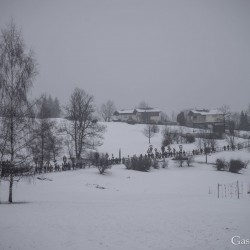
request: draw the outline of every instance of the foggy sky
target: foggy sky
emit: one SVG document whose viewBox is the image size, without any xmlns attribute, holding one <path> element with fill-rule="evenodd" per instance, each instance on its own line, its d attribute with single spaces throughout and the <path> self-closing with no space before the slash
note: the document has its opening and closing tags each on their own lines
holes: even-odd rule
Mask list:
<svg viewBox="0 0 250 250">
<path fill-rule="evenodd" d="M 88 93 L 94 95 L 97 107 L 111 98 L 118 108 L 133 108 L 142 101 L 148 102 L 151 106 L 160 108 L 169 114 L 173 111 L 179 111 L 186 108 L 217 108 L 227 103 L 233 110 L 246 109 L 250 101 L 250 0 L 207 0 L 187 1 L 171 0 L 82 0 L 76 1 L 54 0 L 0 0 L 0 27 L 5 28 L 12 18 L 22 31 L 26 46 L 34 50 L 39 66 L 39 74 L 32 90 L 34 97 L 45 92 L 59 98 L 60 102 L 65 103 L 76 86 L 82 88 Z"/>
</svg>

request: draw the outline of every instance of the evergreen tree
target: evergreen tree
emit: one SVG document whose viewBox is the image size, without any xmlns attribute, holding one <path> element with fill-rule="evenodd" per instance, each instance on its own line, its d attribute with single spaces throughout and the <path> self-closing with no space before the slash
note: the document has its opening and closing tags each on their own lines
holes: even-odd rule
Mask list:
<svg viewBox="0 0 250 250">
<path fill-rule="evenodd" d="M 55 118 L 59 118 L 61 114 L 61 110 L 60 105 L 58 98 L 55 98 L 54 101 L 53 110 L 54 108 L 54 116 Z"/>
<path fill-rule="evenodd" d="M 240 117 L 239 129 L 241 130 L 245 130 L 245 131 L 249 130 L 249 124 L 248 120 L 247 113 L 242 111 Z"/>
<path fill-rule="evenodd" d="M 177 116 L 177 123 L 178 121 L 179 125 L 184 126 L 186 125 L 186 121 L 185 117 L 184 112 L 180 112 Z"/>
<path fill-rule="evenodd" d="M 60 115 L 61 111 L 59 102 L 57 98 L 56 98 L 53 100 L 51 96 L 47 97 L 46 94 L 41 100 L 41 101 L 38 106 L 38 112 L 37 117 L 41 119 L 50 118 L 56 118 L 60 117 Z"/>
</svg>

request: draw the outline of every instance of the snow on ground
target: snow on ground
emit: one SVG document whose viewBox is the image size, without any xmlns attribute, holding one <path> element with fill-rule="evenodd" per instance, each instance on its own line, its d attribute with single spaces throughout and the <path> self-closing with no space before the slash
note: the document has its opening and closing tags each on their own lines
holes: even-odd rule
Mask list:
<svg viewBox="0 0 250 250">
<path fill-rule="evenodd" d="M 211 165 L 200 165 L 196 164 L 192 167 L 177 168 L 171 161 L 168 169 L 154 170 L 148 173 L 139 172 L 128 170 L 122 165 L 115 166 L 104 176 L 99 175 L 97 169 L 91 168 L 83 170 L 48 174 L 47 177 L 53 181 L 36 179 L 32 183 L 20 182 L 14 189 L 14 199 L 17 203 L 11 205 L 7 204 L 0 204 L 0 249 L 55 249 L 83 249 L 94 250 L 98 249 L 121 250 L 133 249 L 174 250 L 190 249 L 194 250 L 229 249 L 239 249 L 230 242 L 232 236 L 239 235 L 243 238 L 249 237 L 249 219 L 250 197 L 246 194 L 239 201 L 235 198 L 217 199 L 215 194 L 209 194 L 209 187 L 216 188 L 217 182 L 249 181 L 249 170 L 241 175 L 237 175 L 225 172 L 217 172 Z M 6 183 L 1 183 L 1 201 L 7 201 L 7 187 Z M 246 245 L 240 249 L 249 249 Z"/>
<path fill-rule="evenodd" d="M 49 174 L 42 176 L 48 178 L 44 180 L 37 179 L 20 182 L 14 186 L 13 200 L 17 202 L 13 204 L 7 204 L 8 185 L 5 181 L 0 184 L 0 237 L 0 249 L 41 250 L 47 249 L 56 250 L 77 249 L 96 250 L 102 249 L 113 250 L 204 250 L 249 249 L 249 245 L 235 245 L 231 244 L 231 238 L 237 235 L 244 239 L 250 239 L 250 223 L 249 219 L 250 197 L 247 193 L 250 183 L 250 169 L 245 169 L 239 174 L 234 174 L 227 172 L 219 172 L 210 164 L 197 163 L 205 161 L 204 156 L 199 156 L 192 167 L 177 168 L 174 161 L 170 160 L 168 169 L 152 170 L 146 173 L 128 170 L 122 165 L 116 165 L 104 175 L 99 175 L 98 170 L 94 168 Z M 142 135 L 141 130 L 142 126 L 121 124 L 120 132 L 117 126 L 111 123 L 108 128 L 114 126 L 113 130 L 106 133 L 102 150 L 117 153 L 120 147 L 125 154 L 141 153 L 142 150 L 147 149 L 147 138 Z M 216 191 L 217 183 L 229 183 L 238 181 L 244 184 L 244 193 L 239 200 L 235 197 L 218 199 Z M 217 157 L 250 159 L 250 152 L 241 150 L 233 152 L 227 151 L 208 156 L 209 162 L 214 162 Z M 152 143 L 160 145 L 161 137 L 155 136 Z M 125 126 L 129 126 L 130 132 L 126 131 Z"/>
<path fill-rule="evenodd" d="M 147 150 L 150 145 L 153 145 L 153 148 L 158 148 L 159 152 L 162 145 L 162 135 L 161 131 L 166 127 L 159 124 L 160 132 L 156 134 L 151 138 L 151 142 L 149 144 L 149 140 L 142 132 L 145 126 L 146 125 L 140 124 L 130 125 L 130 124 L 118 122 L 112 122 L 108 123 L 103 123 L 107 126 L 107 130 L 104 136 L 104 144 L 98 150 L 102 152 L 107 152 L 110 154 L 114 154 L 114 158 L 119 156 L 119 149 L 121 149 L 122 157 L 133 156 L 134 154 L 138 155 L 142 154 L 146 154 Z M 168 126 L 170 130 L 174 130 L 181 131 L 186 133 L 193 132 L 193 129 L 191 128 L 176 126 Z M 183 144 L 183 150 L 191 151 L 197 147 L 193 144 Z M 175 150 L 179 150 L 178 145 L 172 145 L 170 146 L 177 149 Z"/>
<path fill-rule="evenodd" d="M 146 154 L 148 148 L 150 144 L 155 148 L 156 148 L 160 151 L 162 144 L 162 130 L 166 127 L 159 124 L 160 132 L 156 134 L 151 139 L 151 144 L 148 139 L 142 132 L 145 126 L 146 125 L 140 124 L 130 125 L 130 124 L 118 122 L 112 122 L 108 123 L 102 123 L 107 126 L 107 130 L 104 136 L 104 142 L 102 146 L 98 150 L 101 152 L 107 152 L 114 155 L 114 157 L 119 157 L 119 148 L 121 151 L 122 157 L 133 156 L 134 154 L 138 155 L 142 154 Z M 186 127 L 176 126 L 167 126 L 171 130 L 176 130 L 183 133 L 199 133 L 201 130 Z M 197 149 L 197 143 L 188 144 L 182 143 L 183 147 L 183 151 L 190 152 L 194 149 Z M 222 147 L 229 144 L 224 140 L 216 140 L 217 147 Z M 236 138 L 234 143 L 241 143 L 248 140 L 240 138 Z M 175 144 L 172 144 L 171 147 L 179 151 L 179 145 Z"/>
</svg>

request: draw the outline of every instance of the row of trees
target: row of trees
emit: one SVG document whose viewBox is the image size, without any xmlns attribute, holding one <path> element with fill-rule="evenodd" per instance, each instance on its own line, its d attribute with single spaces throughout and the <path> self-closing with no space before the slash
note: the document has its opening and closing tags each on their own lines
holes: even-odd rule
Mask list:
<svg viewBox="0 0 250 250">
<path fill-rule="evenodd" d="M 43 95 L 37 103 L 36 113 L 36 117 L 43 119 L 46 118 L 59 118 L 61 115 L 61 109 L 60 104 L 58 99 L 56 98 L 53 100 L 51 96 Z"/>
<path fill-rule="evenodd" d="M 9 202 L 12 202 L 12 193 L 13 183 L 23 177 L 34 173 L 34 164 L 42 168 L 46 161 L 55 160 L 61 150 L 64 136 L 67 139 L 63 141 L 68 145 L 70 157 L 75 158 L 76 164 L 88 148 L 94 148 L 101 143 L 102 136 L 106 128 L 98 123 L 94 115 L 95 112 L 93 96 L 89 95 L 82 89 L 76 88 L 73 92 L 68 103 L 65 108 L 65 114 L 67 119 L 59 131 L 54 121 L 48 118 L 60 116 L 60 110 L 59 101 L 50 97 L 44 96 L 36 100 L 30 100 L 29 94 L 37 74 L 37 64 L 32 51 L 26 49 L 21 33 L 16 27 L 12 21 L 6 29 L 2 30 L 0 41 L 0 109 L 1 113 L 0 120 L 0 178 L 9 181 Z M 35 114 L 37 114 L 37 119 L 35 119 Z"/>
</svg>

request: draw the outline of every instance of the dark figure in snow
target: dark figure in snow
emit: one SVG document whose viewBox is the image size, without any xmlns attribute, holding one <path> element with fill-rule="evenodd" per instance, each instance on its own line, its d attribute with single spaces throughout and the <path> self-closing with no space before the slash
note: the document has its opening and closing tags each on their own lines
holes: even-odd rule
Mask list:
<svg viewBox="0 0 250 250">
<path fill-rule="evenodd" d="M 154 146 L 150 145 L 147 151 L 148 155 L 148 157 L 152 157 L 153 153 L 153 147 Z"/>
<path fill-rule="evenodd" d="M 154 149 L 155 151 L 155 158 L 158 158 L 158 152 L 156 148 Z"/>
<path fill-rule="evenodd" d="M 161 148 L 162 155 L 164 155 L 165 151 L 165 147 L 163 145 Z"/>
<path fill-rule="evenodd" d="M 228 146 L 227 144 L 227 150 L 231 149 L 230 148 L 229 144 Z"/>
</svg>

